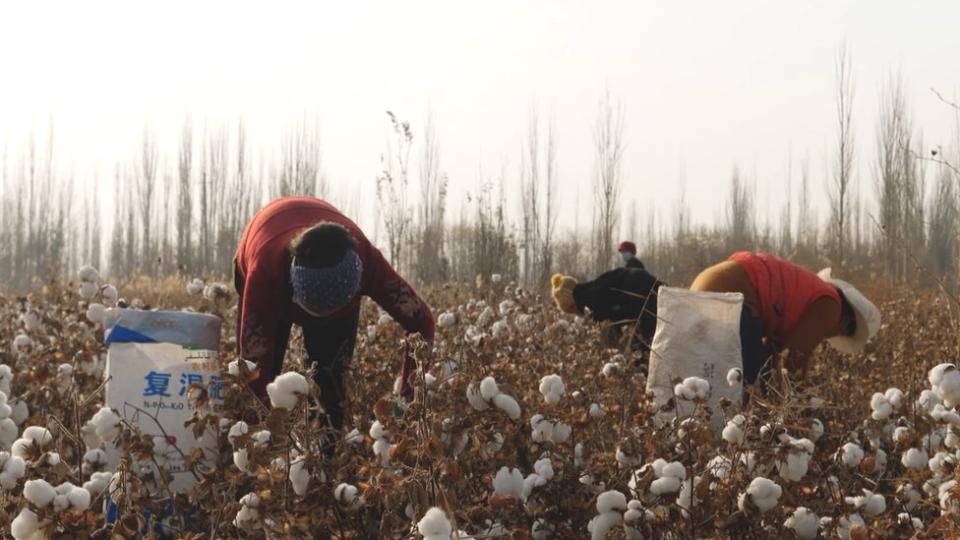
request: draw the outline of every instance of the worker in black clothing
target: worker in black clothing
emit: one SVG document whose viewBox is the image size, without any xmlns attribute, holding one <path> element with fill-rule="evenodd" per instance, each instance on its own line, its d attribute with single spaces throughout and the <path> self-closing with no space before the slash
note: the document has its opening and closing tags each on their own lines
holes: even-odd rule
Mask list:
<svg viewBox="0 0 960 540">
<path fill-rule="evenodd" d="M 656 329 L 657 292 L 663 283 L 644 269 L 632 268 L 619 268 L 606 272 L 590 282 L 578 283 L 574 277 L 557 274 L 552 276 L 552 295 L 559 309 L 567 313 L 585 315 L 585 308 L 589 308 L 590 317 L 596 321 L 608 321 L 616 328 L 629 328 L 630 324 L 634 325 L 638 332 L 634 337 L 633 344 L 646 357 Z"/>
</svg>

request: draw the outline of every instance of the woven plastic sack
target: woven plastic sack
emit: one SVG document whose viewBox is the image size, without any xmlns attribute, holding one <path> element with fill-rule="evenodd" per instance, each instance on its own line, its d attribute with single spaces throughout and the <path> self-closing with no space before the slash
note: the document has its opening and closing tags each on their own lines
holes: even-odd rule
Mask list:
<svg viewBox="0 0 960 540">
<path fill-rule="evenodd" d="M 742 368 L 742 355 L 739 331 L 743 297 L 741 293 L 707 293 L 672 287 L 661 287 L 658 297 L 658 321 L 652 344 L 647 385 L 647 390 L 654 393 L 658 405 L 663 405 L 673 396 L 674 380 L 695 376 L 709 381 L 711 390 L 707 404 L 713 410 L 712 425 L 721 429 L 723 422 L 719 407 L 720 398 L 725 397 L 737 403 L 741 398 L 741 389 L 730 387 L 725 378 L 731 368 Z M 664 421 L 678 414 L 687 416 L 693 409 L 693 403 L 676 399 L 679 410 L 661 414 L 659 420 Z"/>
<path fill-rule="evenodd" d="M 209 430 L 198 439 L 184 423 L 191 418 L 195 409 L 189 397 L 191 385 L 197 384 L 207 389 L 210 400 L 204 410 L 222 411 L 223 403 L 218 352 L 221 323 L 216 316 L 194 313 L 154 311 L 121 310 L 119 318 L 107 333 L 106 394 L 107 406 L 117 410 L 126 421 L 139 427 L 142 433 L 153 438 L 157 462 L 172 474 L 173 479 L 169 487 L 173 492 L 183 492 L 196 484 L 195 476 L 184 467 L 183 458 L 200 448 L 208 459 L 216 456 L 216 435 Z"/>
</svg>

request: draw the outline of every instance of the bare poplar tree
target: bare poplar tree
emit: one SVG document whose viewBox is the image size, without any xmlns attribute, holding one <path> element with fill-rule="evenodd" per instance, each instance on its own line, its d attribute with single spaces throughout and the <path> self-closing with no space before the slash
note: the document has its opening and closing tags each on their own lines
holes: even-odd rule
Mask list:
<svg viewBox="0 0 960 540">
<path fill-rule="evenodd" d="M 740 176 L 739 169 L 735 165 L 731 179 L 728 208 L 726 218 L 728 251 L 752 249 L 755 243 L 755 228 L 753 195 Z"/>
<path fill-rule="evenodd" d="M 896 281 L 905 278 L 905 262 L 903 258 L 903 250 L 905 238 L 904 193 L 907 180 L 907 167 L 910 163 L 909 152 L 911 136 L 911 129 L 907 112 L 907 107 L 901 79 L 898 75 L 885 83 L 881 90 L 881 100 L 877 133 L 878 156 L 876 184 L 878 197 L 879 215 L 879 222 L 882 232 L 882 251 L 888 275 Z"/>
<path fill-rule="evenodd" d="M 417 272 L 420 279 L 425 282 L 438 282 L 447 278 L 448 264 L 444 249 L 445 215 L 448 177 L 440 172 L 440 151 L 432 116 L 428 115 L 424 131 L 424 144 L 418 169 L 421 194 L 419 213 L 419 236 L 417 250 Z"/>
<path fill-rule="evenodd" d="M 157 186 L 157 169 L 158 153 L 155 135 L 148 126 L 143 129 L 137 173 L 135 182 L 136 196 L 139 205 L 141 253 L 140 262 L 145 267 L 140 269 L 151 274 L 153 269 L 152 258 L 153 253 L 152 238 L 153 227 L 151 222 L 153 215 L 154 194 Z"/>
<path fill-rule="evenodd" d="M 381 157 L 382 170 L 376 179 L 377 198 L 387 237 L 388 249 L 391 263 L 400 270 L 403 264 L 402 258 L 404 254 L 403 249 L 407 242 L 411 217 L 407 202 L 409 157 L 412 146 L 413 135 L 408 122 L 398 120 L 392 112 L 387 111 L 396 142 L 395 153 L 388 141 L 387 151 Z"/>
<path fill-rule="evenodd" d="M 843 267 L 849 226 L 850 196 L 854 158 L 854 134 L 852 114 L 855 86 L 852 74 L 852 64 L 850 54 L 844 43 L 837 54 L 835 63 L 836 79 L 835 103 L 837 118 L 837 153 L 834 164 L 834 170 L 828 186 L 831 216 L 831 237 L 834 267 Z"/>
<path fill-rule="evenodd" d="M 594 186 L 595 206 L 594 210 L 595 272 L 600 273 L 610 265 L 613 253 L 613 235 L 617 228 L 620 216 L 619 202 L 622 180 L 622 162 L 624 150 L 623 136 L 624 114 L 622 104 L 612 101 L 609 90 L 607 90 L 600 104 L 594 135 L 595 157 Z"/>
<path fill-rule="evenodd" d="M 301 121 L 284 135 L 281 144 L 281 161 L 276 175 L 277 183 L 273 191 L 273 196 L 307 195 L 325 198 L 329 195 L 327 183 L 322 171 L 322 158 L 319 123 L 319 118 L 315 115 L 311 118 L 305 113 Z"/>
<path fill-rule="evenodd" d="M 193 211 L 193 187 L 192 182 L 193 160 L 193 125 L 191 117 L 187 115 L 184 120 L 180 138 L 178 161 L 178 180 L 177 241 L 177 264 L 192 269 L 193 261 L 192 229 Z"/>
</svg>

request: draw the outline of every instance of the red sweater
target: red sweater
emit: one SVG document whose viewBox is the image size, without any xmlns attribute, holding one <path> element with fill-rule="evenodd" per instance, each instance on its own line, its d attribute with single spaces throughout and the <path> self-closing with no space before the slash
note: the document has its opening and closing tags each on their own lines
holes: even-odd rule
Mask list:
<svg viewBox="0 0 960 540">
<path fill-rule="evenodd" d="M 266 385 L 277 375 L 273 371 L 273 354 L 278 320 L 291 322 L 305 328 L 319 328 L 356 308 L 363 296 L 368 296 L 383 308 L 409 333 L 420 333 L 426 340 L 432 340 L 435 332 L 434 318 L 429 307 L 403 278 L 398 275 L 379 250 L 370 243 L 358 226 L 327 202 L 311 197 L 284 197 L 271 202 L 256 214 L 243 233 L 236 255 L 237 270 L 244 280 L 243 293 L 237 316 L 237 341 L 241 356 L 259 364 L 260 377 L 250 385 L 256 392 L 263 394 Z M 317 318 L 305 312 L 292 301 L 293 292 L 289 276 L 290 262 L 289 243 L 302 230 L 323 220 L 344 226 L 356 241 L 356 251 L 363 264 L 363 274 L 358 294 L 347 306 L 327 317 Z"/>
</svg>

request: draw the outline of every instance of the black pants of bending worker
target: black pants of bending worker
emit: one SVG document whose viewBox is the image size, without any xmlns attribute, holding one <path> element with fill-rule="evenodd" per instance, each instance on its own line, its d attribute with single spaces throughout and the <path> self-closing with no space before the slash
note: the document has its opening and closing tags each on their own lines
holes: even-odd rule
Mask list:
<svg viewBox="0 0 960 540">
<path fill-rule="evenodd" d="M 344 418 L 343 404 L 346 398 L 344 384 L 344 372 L 351 360 L 354 352 L 359 322 L 360 310 L 358 308 L 323 326 L 302 328 L 304 343 L 308 361 L 315 368 L 314 379 L 320 390 L 320 402 L 326 412 L 331 426 L 338 431 L 342 429 Z M 273 360 L 275 373 L 281 373 L 292 325 L 288 322 L 278 322 Z"/>
<path fill-rule="evenodd" d="M 762 320 L 752 314 L 745 305 L 741 310 L 740 325 L 740 337 L 741 341 L 743 374 L 746 384 L 754 384 L 759 377 L 764 382 L 772 371 L 771 360 L 773 356 L 773 350 L 763 341 L 764 335 L 764 329 Z"/>
</svg>

